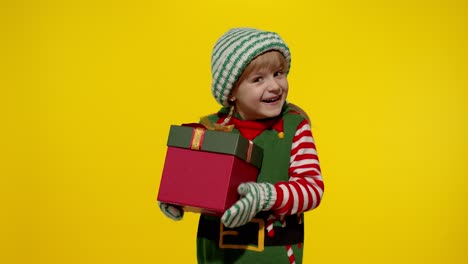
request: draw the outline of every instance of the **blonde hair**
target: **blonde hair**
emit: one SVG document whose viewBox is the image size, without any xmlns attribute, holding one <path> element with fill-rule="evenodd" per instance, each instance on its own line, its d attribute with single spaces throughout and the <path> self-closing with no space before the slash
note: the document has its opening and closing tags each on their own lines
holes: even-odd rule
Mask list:
<svg viewBox="0 0 468 264">
<path fill-rule="evenodd" d="M 231 93 L 236 90 L 241 82 L 248 76 L 253 72 L 259 70 L 266 69 L 270 71 L 276 71 L 281 68 L 285 75 L 288 70 L 288 62 L 281 52 L 275 50 L 271 50 L 261 54 L 253 59 L 246 67 L 239 78 L 234 85 L 234 87 L 231 92 Z M 227 100 L 230 106 L 230 110 L 228 115 L 224 121 L 220 126 L 225 126 L 230 120 L 235 110 L 235 105 L 233 101 Z"/>
<path fill-rule="evenodd" d="M 261 54 L 255 58 L 248 64 L 235 84 L 233 90 L 248 76 L 253 72 L 258 70 L 265 69 L 275 71 L 281 68 L 286 75 L 288 68 L 288 63 L 284 56 L 278 51 L 273 50 Z"/>
</svg>

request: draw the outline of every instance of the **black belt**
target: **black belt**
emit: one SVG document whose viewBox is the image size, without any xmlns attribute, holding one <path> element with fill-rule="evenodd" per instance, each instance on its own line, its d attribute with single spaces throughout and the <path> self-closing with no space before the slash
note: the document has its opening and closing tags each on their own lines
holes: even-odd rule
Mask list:
<svg viewBox="0 0 468 264">
<path fill-rule="evenodd" d="M 222 226 L 219 220 L 220 219 L 208 217 L 202 215 L 200 218 L 197 237 L 204 238 L 214 241 L 220 245 L 224 244 L 234 246 L 230 248 L 236 248 L 247 245 L 267 246 L 275 246 L 290 245 L 304 242 L 304 225 L 298 223 L 297 214 L 286 218 L 286 227 L 278 226 L 273 227 L 274 232 L 274 236 L 271 237 L 267 235 L 266 224 L 266 218 L 255 218 L 250 222 L 240 227 L 234 228 L 229 228 Z M 264 240 L 263 245 L 260 245 L 259 240 Z M 259 235 L 262 231 L 264 235 Z"/>
</svg>

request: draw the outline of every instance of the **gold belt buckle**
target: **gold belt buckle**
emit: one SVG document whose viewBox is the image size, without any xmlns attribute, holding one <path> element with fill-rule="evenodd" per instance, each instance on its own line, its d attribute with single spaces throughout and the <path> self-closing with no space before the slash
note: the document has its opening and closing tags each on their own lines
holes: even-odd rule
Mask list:
<svg viewBox="0 0 468 264">
<path fill-rule="evenodd" d="M 220 231 L 219 246 L 220 248 L 239 249 L 252 250 L 250 251 L 262 252 L 264 249 L 265 227 L 265 223 L 263 219 L 255 218 L 251 220 L 251 223 L 256 223 L 259 225 L 258 234 L 258 242 L 257 246 L 251 245 L 244 245 L 228 244 L 224 244 L 223 238 L 227 235 L 236 236 L 240 233 L 237 231 L 230 230 L 226 231 L 224 231 L 224 227 L 223 223 L 220 223 Z"/>
</svg>

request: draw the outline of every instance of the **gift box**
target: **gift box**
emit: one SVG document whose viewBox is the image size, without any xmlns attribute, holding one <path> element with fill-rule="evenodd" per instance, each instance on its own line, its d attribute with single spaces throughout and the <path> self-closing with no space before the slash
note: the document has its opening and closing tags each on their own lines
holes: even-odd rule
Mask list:
<svg viewBox="0 0 468 264">
<path fill-rule="evenodd" d="M 181 206 L 184 210 L 199 213 L 220 216 L 239 199 L 237 188 L 242 182 L 256 181 L 263 157 L 263 150 L 257 145 L 236 133 L 208 130 L 203 127 L 179 126 L 171 125 L 167 145 L 167 152 L 158 194 L 158 201 Z"/>
</svg>

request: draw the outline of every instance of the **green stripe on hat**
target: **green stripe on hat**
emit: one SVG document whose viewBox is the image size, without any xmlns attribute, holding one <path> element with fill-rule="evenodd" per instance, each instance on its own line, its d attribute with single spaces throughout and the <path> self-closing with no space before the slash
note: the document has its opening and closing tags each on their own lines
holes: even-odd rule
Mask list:
<svg viewBox="0 0 468 264">
<path fill-rule="evenodd" d="M 226 82 L 221 81 L 221 77 L 229 78 L 230 75 L 235 81 L 239 78 L 242 72 L 248 64 L 252 60 L 259 55 L 269 50 L 275 50 L 276 45 L 281 45 L 281 43 L 277 43 L 275 37 L 261 36 L 266 38 L 260 38 L 252 42 L 247 46 L 240 46 L 247 43 L 248 41 L 244 42 L 235 49 L 226 60 L 220 69 L 218 77 L 215 82 L 216 83 L 223 86 L 217 88 L 220 88 L 219 96 L 227 97 L 234 84 L 233 82 Z M 232 71 L 236 70 L 236 72 Z"/>
<path fill-rule="evenodd" d="M 219 54 L 220 54 L 224 53 L 229 46 L 230 43 L 240 41 L 240 39 L 252 33 L 246 29 L 242 29 L 244 30 L 238 30 L 227 36 L 220 39 L 213 49 L 212 62 L 212 68 L 217 63 L 220 58 Z"/>
<path fill-rule="evenodd" d="M 212 74 L 212 91 L 213 95 L 218 102 L 223 105 L 227 105 L 227 99 L 236 82 L 245 68 L 254 58 L 263 53 L 272 50 L 276 50 L 283 54 L 288 64 L 287 67 L 289 72 L 291 58 L 289 48 L 277 33 L 248 28 L 234 28 L 225 33 L 216 43 L 212 52 L 212 62 L 211 66 Z"/>
</svg>

